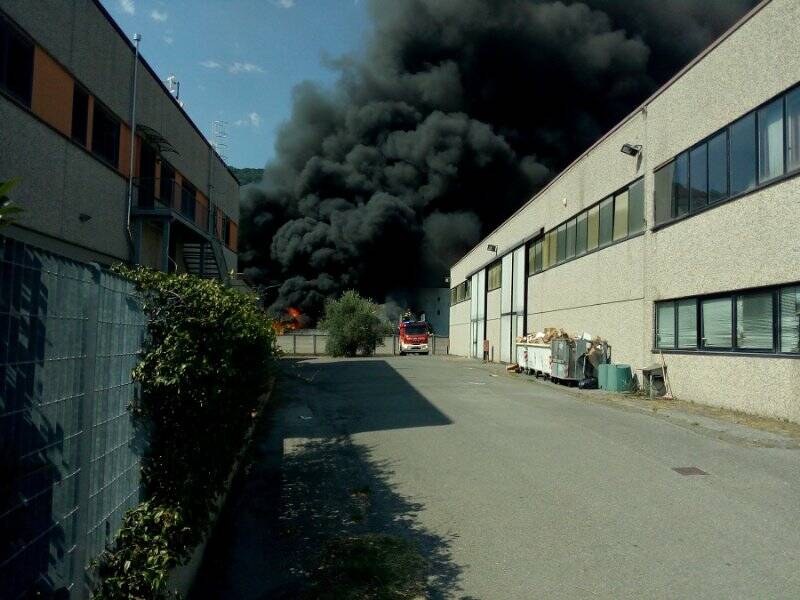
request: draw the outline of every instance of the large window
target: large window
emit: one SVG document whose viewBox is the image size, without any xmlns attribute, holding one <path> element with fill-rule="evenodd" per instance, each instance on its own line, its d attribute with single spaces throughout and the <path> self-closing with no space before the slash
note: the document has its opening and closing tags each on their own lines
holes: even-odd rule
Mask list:
<svg viewBox="0 0 800 600">
<path fill-rule="evenodd" d="M 780 293 L 780 351 L 786 353 L 800 353 L 800 286 L 793 286 L 782 289 Z"/>
<path fill-rule="evenodd" d="M 758 111 L 758 150 L 759 182 L 766 182 L 776 178 L 784 173 L 784 134 L 783 99 L 781 98 L 769 104 Z"/>
<path fill-rule="evenodd" d="M 727 131 L 722 131 L 708 141 L 708 201 L 711 203 L 724 199 L 728 196 L 728 162 Z"/>
<path fill-rule="evenodd" d="M 487 290 L 490 291 L 498 289 L 501 285 L 502 267 L 502 261 L 498 261 L 488 267 L 487 272 Z"/>
<path fill-rule="evenodd" d="M 576 255 L 579 256 L 583 254 L 587 251 L 587 212 L 582 212 L 578 217 L 576 223 Z"/>
<path fill-rule="evenodd" d="M 563 224 L 557 228 L 557 262 L 561 262 L 566 259 L 566 224 Z"/>
<path fill-rule="evenodd" d="M 566 230 L 566 257 L 567 259 L 575 257 L 576 251 L 576 219 L 573 219 L 567 223 Z"/>
<path fill-rule="evenodd" d="M 689 213 L 689 174 L 688 170 L 689 162 L 687 153 L 683 153 L 675 159 L 675 165 L 673 183 L 673 196 L 674 200 L 673 213 L 676 217 Z"/>
<path fill-rule="evenodd" d="M 89 98 L 88 93 L 81 88 L 76 84 L 73 91 L 72 121 L 71 126 L 71 135 L 72 139 L 83 146 L 87 146 L 88 120 L 88 112 Z"/>
<path fill-rule="evenodd" d="M 645 227 L 644 202 L 644 181 L 641 179 L 630 186 L 629 191 L 628 234 L 631 235 L 643 231 Z"/>
<path fill-rule="evenodd" d="M 791 172 L 800 168 L 800 87 L 799 87 L 786 96 L 787 138 L 787 163 L 786 168 L 787 172 Z"/>
<path fill-rule="evenodd" d="M 675 169 L 675 162 L 673 161 L 658 169 L 654 174 L 654 193 L 655 221 L 656 225 L 664 223 L 672 219 L 673 215 L 672 207 L 673 203 L 673 181 Z"/>
<path fill-rule="evenodd" d="M 655 343 L 657 348 L 666 349 L 774 353 L 800 354 L 800 285 L 795 285 L 732 293 L 726 295 L 665 301 L 656 303 Z"/>
<path fill-rule="evenodd" d="M 613 231 L 613 198 L 610 197 L 602 201 L 599 206 L 599 245 L 602 246 L 611 243 Z"/>
<path fill-rule="evenodd" d="M 689 192 L 690 197 L 689 204 L 691 211 L 696 211 L 701 209 L 706 206 L 708 199 L 708 158 L 707 145 L 704 143 L 692 150 L 689 156 L 690 181 Z"/>
<path fill-rule="evenodd" d="M 593 250 L 597 248 L 599 243 L 599 205 L 595 205 L 594 207 L 590 208 L 587 214 L 587 223 L 588 227 L 587 240 L 587 250 Z"/>
<path fill-rule="evenodd" d="M 466 280 L 453 288 L 451 288 L 450 295 L 450 304 L 453 305 L 471 299 L 470 280 Z"/>
<path fill-rule="evenodd" d="M 533 264 L 534 272 L 540 272 L 543 267 L 543 239 L 541 238 L 535 242 L 534 247 L 534 259 Z"/>
<path fill-rule="evenodd" d="M 92 141 L 92 152 L 114 167 L 118 166 L 119 149 L 120 139 L 120 122 L 106 109 L 95 101 L 93 122 Z"/>
<path fill-rule="evenodd" d="M 618 241 L 628 236 L 628 221 L 629 195 L 627 189 L 614 197 L 614 210 L 613 233 L 613 240 Z"/>
<path fill-rule="evenodd" d="M 730 190 L 732 195 L 738 194 L 753 188 L 756 183 L 756 147 L 755 124 L 755 114 L 750 114 L 733 124 L 730 128 Z"/>
<path fill-rule="evenodd" d="M 0 87 L 23 104 L 30 107 L 32 90 L 34 45 L 4 19 L 0 16 Z"/>
</svg>

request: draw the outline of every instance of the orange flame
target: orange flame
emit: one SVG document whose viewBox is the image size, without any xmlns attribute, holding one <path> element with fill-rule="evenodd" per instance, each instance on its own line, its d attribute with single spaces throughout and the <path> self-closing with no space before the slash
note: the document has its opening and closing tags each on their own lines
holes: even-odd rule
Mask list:
<svg viewBox="0 0 800 600">
<path fill-rule="evenodd" d="M 278 335 L 282 335 L 286 332 L 300 329 L 304 327 L 302 320 L 303 314 L 297 307 L 288 307 L 284 313 L 276 320 L 272 324 L 273 328 Z"/>
</svg>

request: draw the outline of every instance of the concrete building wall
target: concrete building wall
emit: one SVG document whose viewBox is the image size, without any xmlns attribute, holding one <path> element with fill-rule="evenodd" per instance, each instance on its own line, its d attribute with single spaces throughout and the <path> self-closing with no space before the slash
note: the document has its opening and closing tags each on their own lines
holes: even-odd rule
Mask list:
<svg viewBox="0 0 800 600">
<path fill-rule="evenodd" d="M 57 105 L 33 108 L 40 118 L 1 95 L 3 156 L 0 162 L 0 177 L 21 177 L 22 183 L 13 196 L 29 212 L 20 221 L 21 225 L 46 236 L 53 236 L 97 253 L 98 258 L 128 259 L 129 251 L 124 228 L 127 208 L 128 143 L 134 60 L 133 48 L 96 0 L 65 0 L 58 2 L 33 2 L 26 0 L 0 0 L 0 10 L 6 14 L 44 50 L 37 59 L 37 70 L 44 64 L 53 65 L 40 90 L 45 90 L 66 78 L 69 89 L 63 92 L 65 103 L 71 103 L 72 80 L 85 87 L 97 103 L 104 105 L 122 121 L 119 170 L 111 169 L 69 138 L 68 124 L 61 121 L 71 116 L 68 110 L 57 112 Z M 157 130 L 178 152 L 165 154 L 165 158 L 204 195 L 210 198 L 236 224 L 239 220 L 239 184 L 205 139 L 143 61 L 138 67 L 137 122 Z M 237 253 L 225 250 L 228 268 L 237 269 Z M 81 211 L 93 218 L 78 224 L 74 222 Z M 146 56 L 148 40 L 142 40 L 141 49 Z M 52 117 L 42 119 L 42 112 L 54 112 Z M 60 203 L 54 211 L 53 202 Z"/>
<path fill-rule="evenodd" d="M 586 331 L 610 340 L 614 362 L 630 363 L 635 370 L 660 360 L 654 349 L 655 301 L 800 282 L 800 177 L 791 176 L 714 207 L 660 227 L 654 227 L 654 169 L 799 82 L 800 75 L 800 4 L 794 0 L 774 0 L 764 3 L 706 53 L 601 140 L 451 268 L 451 285 L 456 285 L 496 258 L 485 250 L 488 243 L 497 245 L 501 257 L 524 241 L 550 229 L 642 176 L 646 225 L 645 233 L 556 266 L 528 278 L 527 329 L 530 333 L 548 327 L 560 327 L 577 334 Z M 672 351 L 665 356 L 676 396 L 714 405 L 800 421 L 800 361 L 797 357 L 744 355 L 732 352 Z M 486 335 L 495 345 L 500 331 L 493 320 L 500 311 L 490 299 Z M 641 144 L 644 149 L 636 159 L 619 152 L 623 144 Z M 457 338 L 469 334 L 451 328 L 451 347 L 458 347 Z"/>
<path fill-rule="evenodd" d="M 450 354 L 462 356 L 469 356 L 470 326 L 470 301 L 468 300 L 459 303 L 453 306 L 450 312 L 450 324 L 449 328 L 450 342 Z"/>
</svg>

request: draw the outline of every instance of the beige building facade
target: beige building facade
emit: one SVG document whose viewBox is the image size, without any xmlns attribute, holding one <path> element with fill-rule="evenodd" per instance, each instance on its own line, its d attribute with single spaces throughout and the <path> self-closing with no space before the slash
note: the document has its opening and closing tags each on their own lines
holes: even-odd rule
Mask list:
<svg viewBox="0 0 800 600">
<path fill-rule="evenodd" d="M 665 358 L 674 394 L 682 399 L 800 422 L 800 84 L 800 1 L 768 0 L 758 6 L 648 100 L 589 149 L 451 268 L 450 353 L 481 358 L 485 339 L 491 361 L 513 362 L 515 336 L 551 327 L 603 336 L 612 346 L 612 362 L 630 364 L 634 372 Z"/>
</svg>

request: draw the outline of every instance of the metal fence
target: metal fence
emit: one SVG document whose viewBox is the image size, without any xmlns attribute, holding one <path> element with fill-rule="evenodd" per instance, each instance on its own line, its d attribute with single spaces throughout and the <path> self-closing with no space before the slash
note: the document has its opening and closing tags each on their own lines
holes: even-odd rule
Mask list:
<svg viewBox="0 0 800 600">
<path fill-rule="evenodd" d="M 0 236 L 0 597 L 14 599 L 68 589 L 72 599 L 86 597 L 86 568 L 118 530 L 124 513 L 139 501 L 139 462 L 134 447 L 134 432 L 127 408 L 137 389 L 130 379 L 144 338 L 146 321 L 131 284 L 93 266 L 73 261 Z"/>
<path fill-rule="evenodd" d="M 301 330 L 289 334 L 279 335 L 277 340 L 278 346 L 283 352 L 289 355 L 327 355 L 327 333 L 320 331 Z M 399 354 L 398 336 L 388 336 L 383 338 L 376 348 L 375 356 L 390 356 Z M 449 337 L 432 335 L 429 338 L 430 354 L 444 355 L 449 353 Z"/>
</svg>

